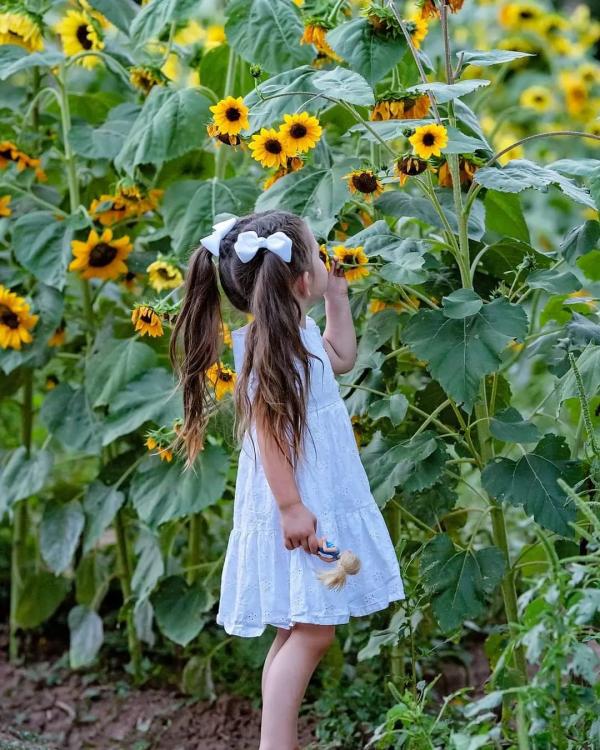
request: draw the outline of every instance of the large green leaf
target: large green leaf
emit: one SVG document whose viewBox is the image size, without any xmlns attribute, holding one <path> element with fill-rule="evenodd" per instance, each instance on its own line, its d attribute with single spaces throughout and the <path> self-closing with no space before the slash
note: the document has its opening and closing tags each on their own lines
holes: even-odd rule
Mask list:
<svg viewBox="0 0 600 750">
<path fill-rule="evenodd" d="M 179 254 L 187 254 L 197 247 L 201 238 L 210 232 L 216 215 L 220 213 L 229 213 L 240 216 L 252 209 L 259 192 L 256 182 L 240 176 L 229 180 L 219 181 L 215 179 L 198 181 L 194 180 L 177 182 L 166 191 L 163 202 L 163 213 L 166 226 L 173 240 L 173 250 Z"/>
<path fill-rule="evenodd" d="M 460 320 L 474 315 L 480 311 L 483 305 L 483 300 L 471 289 L 458 289 L 448 295 L 443 297 L 443 313 L 448 318 Z"/>
<path fill-rule="evenodd" d="M 410 93 L 422 93 L 431 92 L 439 104 L 446 103 L 453 100 L 467 95 L 480 88 L 490 84 L 490 80 L 480 79 L 467 79 L 451 84 L 434 81 L 425 83 L 416 84 L 406 89 Z"/>
<path fill-rule="evenodd" d="M 130 492 L 131 500 L 140 518 L 150 526 L 155 528 L 167 521 L 201 511 L 220 499 L 224 491 L 229 465 L 229 456 L 221 447 L 208 444 L 199 455 L 192 470 L 183 471 L 181 464 L 162 462 L 156 456 L 140 466 L 133 479 Z"/>
<path fill-rule="evenodd" d="M 40 410 L 40 418 L 49 431 L 53 434 L 67 451 L 94 454 L 99 452 L 101 444 L 100 434 L 101 424 L 93 412 L 86 393 L 82 387 L 75 389 L 66 383 L 61 383 L 47 394 Z"/>
<path fill-rule="evenodd" d="M 42 557 L 50 569 L 56 574 L 63 573 L 70 565 L 84 527 L 85 517 L 80 503 L 75 500 L 68 503 L 62 503 L 55 500 L 48 502 L 44 510 L 40 527 L 40 549 Z"/>
<path fill-rule="evenodd" d="M 341 56 L 353 69 L 361 75 L 373 86 L 400 61 L 406 50 L 406 43 L 403 37 L 395 39 L 387 38 L 378 34 L 366 18 L 356 18 L 333 29 L 327 35 L 327 41 L 337 54 Z"/>
<path fill-rule="evenodd" d="M 505 560 L 501 551 L 495 547 L 489 547 L 475 551 L 467 551 L 457 550 L 447 534 L 442 534 L 435 537 L 428 543 L 423 551 L 420 562 L 420 570 L 423 583 L 432 600 L 432 609 L 442 629 L 446 631 L 459 627 L 465 620 L 479 616 L 485 609 L 489 598 L 501 581 L 504 573 Z"/>
<path fill-rule="evenodd" d="M 13 45 L 2 45 L 0 48 L 0 80 L 5 80 L 15 73 L 35 67 L 51 67 L 57 65 L 64 60 L 64 55 L 56 51 L 50 51 L 31 53 L 19 46 Z"/>
<path fill-rule="evenodd" d="M 399 498 L 402 505 L 413 515 L 433 528 L 442 523 L 443 518 L 454 508 L 458 497 L 454 487 L 448 482 L 446 478 L 442 476 L 442 481 L 420 492 L 402 493 Z"/>
<path fill-rule="evenodd" d="M 486 304 L 474 315 L 460 319 L 447 318 L 443 310 L 428 310 L 420 311 L 412 317 L 402 333 L 403 340 L 417 356 L 428 362 L 431 373 L 449 395 L 470 412 L 476 399 L 481 379 L 486 375 L 497 370 L 500 365 L 502 351 L 511 340 L 522 340 L 527 331 L 527 315 L 521 306 L 509 303 L 505 298 L 497 298 L 490 303 Z"/>
<path fill-rule="evenodd" d="M 600 248 L 600 223 L 596 220 L 588 220 L 576 227 L 567 234 L 560 245 L 561 252 L 565 260 L 569 263 L 573 263 L 579 258 L 586 255 L 592 250 Z"/>
<path fill-rule="evenodd" d="M 483 67 L 506 63 L 521 58 L 534 55 L 530 53 L 518 51 L 499 49 L 491 50 L 461 50 L 456 52 L 457 57 L 462 57 L 463 65 L 473 65 L 479 67 Z"/>
<path fill-rule="evenodd" d="M 227 38 L 238 54 L 248 62 L 261 64 L 269 73 L 278 73 L 310 62 L 314 56 L 314 51 L 310 45 L 300 45 L 303 30 L 303 26 L 298 9 L 288 0 L 235 0 L 227 6 L 227 21 L 225 27 Z"/>
<path fill-rule="evenodd" d="M 207 622 L 205 613 L 212 603 L 207 592 L 199 582 L 189 587 L 183 577 L 174 575 L 164 579 L 151 598 L 157 622 L 164 635 L 179 645 L 185 646 L 197 636 Z"/>
<path fill-rule="evenodd" d="M 552 294 L 567 294 L 581 289 L 582 285 L 576 276 L 569 271 L 560 271 L 557 269 L 547 269 L 532 272 L 527 277 L 527 285 L 534 289 L 542 289 Z"/>
<path fill-rule="evenodd" d="M 174 392 L 175 381 L 173 375 L 163 368 L 152 368 L 139 377 L 129 382 L 121 392 L 115 396 L 110 406 L 102 437 L 103 445 L 107 445 L 117 438 L 135 430 L 147 421 L 153 421 L 159 424 L 171 423 L 181 415 L 182 407 L 181 395 L 179 391 Z"/>
<path fill-rule="evenodd" d="M 160 164 L 183 155 L 194 149 L 201 147 L 206 137 L 205 125 L 210 119 L 210 101 L 194 88 L 175 89 L 156 86 L 151 91 L 144 103 L 142 110 L 133 124 L 121 150 L 115 160 L 116 169 L 132 172 L 136 166 L 143 164 Z"/>
<path fill-rule="evenodd" d="M 473 180 L 484 187 L 494 189 L 502 192 L 517 193 L 529 188 L 537 189 L 545 192 L 550 185 L 555 185 L 566 195 L 574 201 L 595 209 L 595 204 L 588 191 L 557 172 L 525 159 L 513 159 L 502 167 L 486 167 L 476 170 Z"/>
<path fill-rule="evenodd" d="M 62 318 L 64 303 L 63 295 L 55 288 L 39 282 L 33 299 L 32 312 L 40 316 L 38 321 L 32 332 L 34 338 L 31 344 L 23 345 L 20 350 L 8 349 L 0 349 L 0 366 L 6 375 L 12 372 L 19 366 L 42 367 L 49 358 L 50 354 L 47 344 L 50 337 L 58 326 Z"/>
<path fill-rule="evenodd" d="M 70 632 L 70 638 L 69 659 L 71 668 L 76 669 L 90 665 L 95 659 L 102 645 L 103 639 L 103 626 L 102 619 L 94 610 L 82 605 L 76 605 L 68 614 L 68 624 Z"/>
<path fill-rule="evenodd" d="M 540 439 L 540 435 L 536 426 L 532 423 L 524 420 L 520 413 L 514 407 L 508 407 L 495 415 L 490 422 L 490 431 L 493 437 L 504 442 L 531 443 Z"/>
<path fill-rule="evenodd" d="M 44 486 L 52 468 L 54 456 L 51 451 L 43 450 L 36 451 L 28 458 L 25 446 L 20 446 L 8 455 L 7 460 L 0 471 L 0 520 L 13 503 L 27 498 L 39 492 Z"/>
<path fill-rule="evenodd" d="M 385 418 L 389 418 L 393 425 L 397 426 L 404 420 L 408 407 L 408 401 L 404 395 L 398 393 L 373 401 L 369 406 L 368 411 L 368 415 L 374 420 Z"/>
<path fill-rule="evenodd" d="M 333 98 L 358 105 L 369 106 L 375 103 L 373 91 L 365 79 L 356 72 L 336 66 L 333 70 L 321 71 L 315 74 L 312 79 L 312 84 L 316 89 Z"/>
<path fill-rule="evenodd" d="M 504 279 L 507 273 L 514 273 L 515 268 L 522 263 L 526 256 L 532 256 L 538 268 L 547 268 L 551 262 L 550 258 L 538 252 L 528 243 L 508 236 L 486 246 L 485 252 L 479 261 L 478 270 L 482 270 L 494 277 L 500 279 Z M 479 250 L 479 247 L 471 246 L 472 261 Z"/>
<path fill-rule="evenodd" d="M 487 189 L 483 200 L 485 211 L 485 224 L 487 232 L 495 232 L 503 236 L 511 237 L 526 243 L 530 243 L 530 233 L 523 212 L 520 195 L 512 193 L 504 193 L 499 191 Z"/>
<path fill-rule="evenodd" d="M 119 0 L 119 2 L 114 2 L 114 0 L 91 0 L 90 4 L 99 11 L 112 23 L 121 31 L 126 34 L 129 34 L 132 23 L 139 10 L 139 6 L 132 0 Z"/>
<path fill-rule="evenodd" d="M 424 268 L 425 258 L 422 252 L 406 252 L 395 261 L 382 266 L 379 271 L 379 275 L 384 279 L 393 283 L 413 285 L 422 283 L 427 280 L 428 273 Z"/>
<path fill-rule="evenodd" d="M 69 582 L 63 577 L 57 576 L 47 571 L 42 570 L 37 573 L 25 576 L 22 581 L 22 596 L 17 604 L 16 615 L 16 624 L 23 628 L 35 628 L 52 616 L 65 597 L 70 587 Z"/>
<path fill-rule="evenodd" d="M 119 153 L 126 138 L 130 133 L 133 124 L 140 112 L 141 107 L 132 103 L 124 103 L 111 110 L 107 119 L 103 124 L 96 128 L 86 123 L 74 125 L 69 132 L 69 140 L 75 153 L 90 159 L 114 159 Z"/>
<path fill-rule="evenodd" d="M 589 400 L 594 397 L 600 389 L 600 346 L 588 345 L 576 360 L 576 366 L 582 381 L 584 390 Z M 568 399 L 579 397 L 579 393 L 575 373 L 571 368 L 562 378 L 558 388 L 559 398 L 559 404 Z"/>
<path fill-rule="evenodd" d="M 148 345 L 135 339 L 130 338 L 117 340 L 111 339 L 104 341 L 100 349 L 86 361 L 86 387 L 90 401 L 94 407 L 110 404 L 113 398 L 131 381 L 156 365 L 157 359 L 155 351 Z"/>
<path fill-rule="evenodd" d="M 135 543 L 135 551 L 138 556 L 131 583 L 133 591 L 139 601 L 147 598 L 164 572 L 164 563 L 158 538 L 154 533 L 142 526 Z"/>
<path fill-rule="evenodd" d="M 62 290 L 65 284 L 66 269 L 71 256 L 71 243 L 73 232 L 65 221 L 58 221 L 51 211 L 35 211 L 22 215 L 14 225 L 12 238 L 14 254 L 17 261 L 37 278 L 52 287 Z"/>
<path fill-rule="evenodd" d="M 575 519 L 576 509 L 574 504 L 556 482 L 560 478 L 572 486 L 581 478 L 581 468 L 579 463 L 571 460 L 568 446 L 564 438 L 549 434 L 544 436 L 534 449 L 516 460 L 501 458 L 489 463 L 482 473 L 482 483 L 488 493 L 499 500 L 504 500 L 514 505 L 520 505 L 542 526 L 564 536 L 573 536 L 573 531 L 569 523 Z"/>
<path fill-rule="evenodd" d="M 83 504 L 85 515 L 85 527 L 83 548 L 84 553 L 92 549 L 113 520 L 117 512 L 124 503 L 125 497 L 123 493 L 98 481 L 94 481 L 87 489 Z"/>
<path fill-rule="evenodd" d="M 271 188 L 260 195 L 256 203 L 256 211 L 265 211 L 279 208 L 293 212 L 305 219 L 318 237 L 326 237 L 337 220 L 337 214 L 349 197 L 349 192 L 346 181 L 341 178 L 353 168 L 349 161 L 341 161 L 328 168 L 306 167 L 299 171 L 290 173 L 277 181 Z"/>
<path fill-rule="evenodd" d="M 194 15 L 198 5 L 197 0 L 150 0 L 135 17 L 130 27 L 130 36 L 138 42 L 143 42 L 154 37 L 158 37 L 160 33 L 168 23 L 174 22 Z"/>
<path fill-rule="evenodd" d="M 381 508 L 394 496 L 397 487 L 401 487 L 408 492 L 418 492 L 438 482 L 448 457 L 443 443 L 433 432 L 425 431 L 411 439 L 399 442 L 385 438 L 378 431 L 371 442 L 362 452 L 362 457 L 374 497 Z"/>
</svg>

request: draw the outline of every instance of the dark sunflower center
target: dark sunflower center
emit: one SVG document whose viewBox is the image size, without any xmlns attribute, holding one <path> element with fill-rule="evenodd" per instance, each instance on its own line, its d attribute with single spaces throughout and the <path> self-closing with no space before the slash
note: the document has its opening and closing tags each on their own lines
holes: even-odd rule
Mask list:
<svg viewBox="0 0 600 750">
<path fill-rule="evenodd" d="M 113 246 L 104 242 L 100 242 L 91 250 L 88 263 L 93 267 L 103 267 L 109 265 L 114 260 L 117 255 L 118 250 Z"/>
<path fill-rule="evenodd" d="M 220 380 L 225 381 L 223 382 L 228 382 L 232 380 L 232 376 L 229 372 L 220 371 L 219 376 Z"/>
<path fill-rule="evenodd" d="M 134 272 L 130 271 L 128 271 L 125 276 L 125 280 L 127 281 L 131 281 L 135 279 L 136 274 Z"/>
<path fill-rule="evenodd" d="M 353 255 L 349 254 L 345 254 L 343 257 L 343 263 L 346 264 L 351 264 L 355 263 L 355 258 Z"/>
<path fill-rule="evenodd" d="M 0 151 L 0 158 L 3 158 L 8 160 L 12 160 L 12 153 L 11 149 L 5 149 L 7 150 Z"/>
<path fill-rule="evenodd" d="M 152 311 L 147 311 L 143 313 L 142 313 L 140 317 L 143 322 L 147 324 L 151 324 L 153 321 L 153 315 L 154 315 Z"/>
<path fill-rule="evenodd" d="M 8 307 L 4 305 L 0 305 L 0 323 L 12 329 L 17 329 L 19 326 L 19 318 L 17 314 Z"/>
<path fill-rule="evenodd" d="M 238 121 L 241 117 L 241 114 L 238 108 L 230 107 L 226 110 L 225 115 L 228 120 L 232 122 Z"/>
<path fill-rule="evenodd" d="M 87 25 L 82 24 L 77 27 L 76 35 L 77 39 L 84 50 L 90 50 L 92 47 L 92 42 L 89 37 Z"/>
<path fill-rule="evenodd" d="M 280 154 L 282 151 L 282 145 L 280 141 L 276 139 L 268 139 L 265 143 L 264 147 L 266 151 L 272 154 Z"/>
<path fill-rule="evenodd" d="M 428 132 L 423 135 L 422 141 L 425 146 L 432 146 L 435 142 L 435 135 L 432 133 Z"/>
<path fill-rule="evenodd" d="M 175 278 L 175 274 L 173 272 L 166 268 L 160 268 L 158 271 L 159 275 L 163 278 L 167 280 L 171 280 Z"/>
<path fill-rule="evenodd" d="M 353 176 L 353 183 L 357 190 L 364 193 L 374 193 L 377 189 L 377 181 L 376 176 L 367 172 L 363 172 Z"/>
<path fill-rule="evenodd" d="M 521 10 L 519 14 L 521 19 L 527 20 L 533 18 L 533 13 L 529 10 Z"/>
<path fill-rule="evenodd" d="M 297 139 L 301 139 L 307 135 L 307 130 L 306 126 L 300 123 L 295 123 L 290 129 L 290 134 L 293 138 Z"/>
</svg>

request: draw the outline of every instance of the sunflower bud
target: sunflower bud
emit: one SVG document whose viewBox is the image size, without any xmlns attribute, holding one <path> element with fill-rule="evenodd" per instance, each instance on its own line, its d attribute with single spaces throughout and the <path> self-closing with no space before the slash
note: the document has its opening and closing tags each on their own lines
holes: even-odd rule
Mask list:
<svg viewBox="0 0 600 750">
<path fill-rule="evenodd" d="M 261 77 L 263 71 L 262 67 L 258 64 L 254 64 L 250 66 L 250 73 L 252 77 L 257 79 Z"/>
</svg>

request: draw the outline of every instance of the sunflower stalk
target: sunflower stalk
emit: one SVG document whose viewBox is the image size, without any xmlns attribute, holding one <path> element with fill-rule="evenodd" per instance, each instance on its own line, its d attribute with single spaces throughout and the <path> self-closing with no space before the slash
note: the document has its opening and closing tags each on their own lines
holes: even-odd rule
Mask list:
<svg viewBox="0 0 600 750">
<path fill-rule="evenodd" d="M 27 500 L 23 499 L 15 505 L 11 554 L 11 573 L 9 641 L 9 657 L 11 662 L 16 662 L 19 657 L 19 645 L 17 633 L 17 613 L 23 588 L 24 568 L 26 560 L 26 543 L 28 523 L 28 513 Z M 25 368 L 24 374 L 22 412 L 22 443 L 25 448 L 28 459 L 31 453 L 33 420 L 33 371 L 29 368 Z"/>
<path fill-rule="evenodd" d="M 131 660 L 132 673 L 135 681 L 140 683 L 142 676 L 142 658 L 141 645 L 135 628 L 131 581 L 132 571 L 130 553 L 127 538 L 126 524 L 123 509 L 119 509 L 115 517 L 116 551 L 117 556 L 118 574 L 122 593 L 128 640 L 128 648 Z"/>
<path fill-rule="evenodd" d="M 75 215 L 79 209 L 80 203 L 79 187 L 77 178 L 75 158 L 70 142 L 71 119 L 66 82 L 66 70 L 65 63 L 61 63 L 57 80 L 59 93 L 61 120 L 63 135 L 63 144 L 69 194 L 71 215 Z M 94 328 L 94 317 L 90 287 L 86 279 L 80 278 L 83 307 L 89 334 L 93 334 Z"/>
<path fill-rule="evenodd" d="M 223 98 L 233 95 L 235 80 L 235 76 L 237 56 L 233 48 L 230 46 Z M 215 162 L 215 178 L 220 181 L 224 179 L 227 159 L 228 149 L 221 145 L 216 155 Z"/>
<path fill-rule="evenodd" d="M 188 541 L 188 563 L 187 580 L 190 585 L 196 580 L 201 562 L 201 552 L 202 532 L 206 530 L 206 525 L 201 512 L 192 515 L 189 522 Z"/>
</svg>

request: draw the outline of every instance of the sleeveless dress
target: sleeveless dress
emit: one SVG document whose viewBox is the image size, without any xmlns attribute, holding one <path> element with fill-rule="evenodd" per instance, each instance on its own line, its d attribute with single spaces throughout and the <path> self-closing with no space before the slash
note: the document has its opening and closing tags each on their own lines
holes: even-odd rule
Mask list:
<svg viewBox="0 0 600 750">
<path fill-rule="evenodd" d="M 324 536 L 341 550 L 351 549 L 362 561 L 358 575 L 348 577 L 345 587 L 338 591 L 330 590 L 316 578 L 318 572 L 331 569 L 331 565 L 299 548 L 289 551 L 284 545 L 278 507 L 264 474 L 254 427 L 245 434 L 241 447 L 234 501 L 234 519 L 225 556 L 217 621 L 230 634 L 247 637 L 261 636 L 267 624 L 288 629 L 298 622 L 331 625 L 348 623 L 350 616 L 362 616 L 387 608 L 391 601 L 405 599 L 397 557 L 384 519 L 371 493 L 367 477 L 360 458 L 348 412 L 322 341 L 321 331 L 313 319 L 306 315 L 306 327 L 299 326 L 304 345 L 320 359 L 310 358 L 311 376 L 307 415 L 308 431 L 304 439 L 304 453 L 297 466 L 295 476 L 302 501 L 317 517 L 317 538 Z M 248 326 L 232 331 L 235 370 L 240 373 L 243 361 L 245 336 Z M 256 447 L 256 463 L 250 433 Z"/>
</svg>

